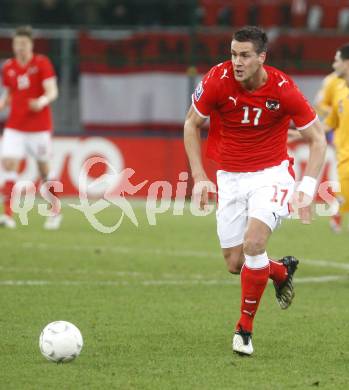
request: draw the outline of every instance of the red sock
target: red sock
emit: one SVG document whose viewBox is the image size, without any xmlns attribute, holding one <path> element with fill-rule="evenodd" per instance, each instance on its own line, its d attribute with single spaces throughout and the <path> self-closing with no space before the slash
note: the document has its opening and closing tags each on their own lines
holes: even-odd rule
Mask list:
<svg viewBox="0 0 349 390">
<path fill-rule="evenodd" d="M 55 191 L 53 186 L 52 185 L 49 189 L 49 191 L 53 196 L 54 197 L 52 200 L 52 206 L 51 210 L 54 214 L 55 215 L 59 214 L 61 209 L 60 202 L 58 198 L 58 193 Z"/>
<path fill-rule="evenodd" d="M 61 203 L 59 199 L 58 193 L 55 189 L 54 184 L 49 182 L 49 181 L 44 180 L 42 182 L 40 190 L 45 198 L 49 203 L 49 208 L 50 212 L 54 215 L 58 215 L 60 213 L 61 209 Z"/>
<path fill-rule="evenodd" d="M 4 212 L 5 214 L 12 217 L 13 211 L 12 213 L 11 204 L 11 197 L 13 188 L 15 184 L 15 182 L 13 181 L 5 181 L 3 188 L 3 194 Z"/>
<path fill-rule="evenodd" d="M 257 310 L 259 303 L 268 281 L 269 273 L 269 265 L 263 268 L 255 269 L 248 268 L 245 264 L 241 271 L 241 287 L 242 291 L 241 296 L 241 316 L 236 327 L 238 331 L 240 325 L 246 332 L 252 332 L 253 326 L 253 320 Z"/>
<path fill-rule="evenodd" d="M 334 215 L 331 218 L 331 220 L 335 222 L 336 225 L 341 226 L 342 222 L 342 218 L 341 214 L 338 213 Z"/>
<path fill-rule="evenodd" d="M 287 274 L 287 270 L 285 266 L 281 263 L 269 259 L 270 270 L 270 274 L 269 277 L 279 285 L 280 284 L 286 280 Z"/>
</svg>

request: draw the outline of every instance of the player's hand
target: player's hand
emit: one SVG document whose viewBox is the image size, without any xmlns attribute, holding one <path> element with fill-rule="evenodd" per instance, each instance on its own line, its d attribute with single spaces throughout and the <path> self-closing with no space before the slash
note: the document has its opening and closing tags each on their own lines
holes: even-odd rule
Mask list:
<svg viewBox="0 0 349 390">
<path fill-rule="evenodd" d="M 209 180 L 205 173 L 200 174 L 193 177 L 194 181 L 193 195 L 196 202 L 199 203 L 200 210 L 205 210 L 209 202 L 209 193 L 216 193 L 216 186 L 213 182 Z"/>
<path fill-rule="evenodd" d="M 298 210 L 298 214 L 300 219 L 303 224 L 310 224 L 312 220 L 312 198 L 302 192 L 296 191 L 293 197 L 292 204 L 295 209 Z"/>
<path fill-rule="evenodd" d="M 3 111 L 5 109 L 6 105 L 6 101 L 4 99 L 0 99 L 0 111 Z"/>
<path fill-rule="evenodd" d="M 44 94 L 45 95 L 41 95 L 39 98 L 35 99 L 30 99 L 29 102 L 29 107 L 32 111 L 36 112 L 40 111 L 50 103 L 50 101 L 48 97 Z"/>
<path fill-rule="evenodd" d="M 31 111 L 37 112 L 41 111 L 43 107 L 40 103 L 39 99 L 30 99 L 29 102 L 29 107 Z"/>
</svg>

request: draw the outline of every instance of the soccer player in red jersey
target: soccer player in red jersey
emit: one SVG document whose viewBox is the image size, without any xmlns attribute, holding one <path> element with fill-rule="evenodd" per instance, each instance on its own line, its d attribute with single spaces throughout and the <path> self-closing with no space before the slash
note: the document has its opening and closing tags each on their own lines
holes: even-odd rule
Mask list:
<svg viewBox="0 0 349 390">
<path fill-rule="evenodd" d="M 0 99 L 0 111 L 9 105 L 10 109 L 3 134 L 1 155 L 4 179 L 3 193 L 4 205 L 4 215 L 0 216 L 0 225 L 11 228 L 16 226 L 11 207 L 11 196 L 13 188 L 18 176 L 19 163 L 25 156 L 26 152 L 30 153 L 37 161 L 39 172 L 43 182 L 49 180 L 49 161 L 51 154 L 52 115 L 50 105 L 58 96 L 58 91 L 55 72 L 50 61 L 46 56 L 33 53 L 33 43 L 32 30 L 30 26 L 17 28 L 12 43 L 14 57 L 4 63 L 2 71 L 2 82 L 4 91 Z M 44 227 L 48 229 L 55 229 L 59 227 L 61 220 L 61 215 L 58 211 L 58 205 L 53 205 L 52 210 L 53 215 L 46 219 Z M 55 195 L 53 188 L 50 188 L 50 192 Z"/>
<path fill-rule="evenodd" d="M 195 185 L 201 183 L 200 207 L 204 209 L 208 202 L 208 188 L 214 184 L 209 181 L 202 164 L 200 130 L 206 119 L 210 118 L 207 155 L 218 163 L 217 179 L 218 189 L 217 230 L 224 257 L 230 272 L 241 275 L 241 312 L 234 334 L 232 344 L 233 351 L 246 356 L 254 353 L 251 339 L 254 318 L 269 277 L 273 280 L 277 300 L 283 310 L 291 304 L 294 294 L 292 279 L 299 260 L 290 255 L 278 261 L 269 260 L 266 250 L 268 239 L 281 220 L 289 215 L 289 202 L 292 198 L 298 201 L 299 215 L 303 223 L 311 223 L 310 203 L 315 194 L 317 179 L 324 161 L 326 142 L 323 130 L 315 113 L 290 77 L 275 68 L 265 65 L 267 46 L 267 35 L 257 27 L 247 26 L 236 32 L 231 43 L 231 60 L 216 65 L 205 75 L 192 96 L 192 104 L 185 121 L 184 130 L 184 141 Z M 287 135 L 290 119 L 294 122 L 304 139 L 308 141 L 310 152 L 305 174 L 296 191 L 291 159 L 287 153 Z"/>
</svg>

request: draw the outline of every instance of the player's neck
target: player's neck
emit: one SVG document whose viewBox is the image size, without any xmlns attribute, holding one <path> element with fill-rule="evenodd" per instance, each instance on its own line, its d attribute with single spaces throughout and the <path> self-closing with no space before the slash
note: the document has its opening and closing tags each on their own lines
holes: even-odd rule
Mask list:
<svg viewBox="0 0 349 390">
<path fill-rule="evenodd" d="M 33 56 L 33 53 L 31 53 L 25 56 L 18 56 L 17 55 L 16 60 L 21 66 L 25 66 L 32 60 Z"/>
<path fill-rule="evenodd" d="M 268 76 L 267 72 L 264 67 L 261 67 L 251 78 L 242 82 L 241 83 L 244 89 L 248 90 L 248 91 L 252 92 L 263 86 L 267 81 L 268 80 Z"/>
</svg>

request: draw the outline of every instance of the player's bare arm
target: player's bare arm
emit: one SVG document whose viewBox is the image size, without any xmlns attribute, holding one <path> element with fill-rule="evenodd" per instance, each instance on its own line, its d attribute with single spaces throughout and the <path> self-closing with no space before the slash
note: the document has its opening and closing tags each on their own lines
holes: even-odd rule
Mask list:
<svg viewBox="0 0 349 390">
<path fill-rule="evenodd" d="M 45 107 L 50 104 L 55 100 L 57 99 L 58 95 L 58 91 L 57 82 L 55 77 L 50 77 L 52 78 L 45 79 L 43 82 L 44 94 L 39 97 L 36 99 L 30 99 L 29 104 L 29 106 L 31 110 L 36 112 L 40 111 Z"/>
<path fill-rule="evenodd" d="M 308 163 L 305 172 L 304 176 L 309 176 L 317 178 L 322 168 L 325 156 L 327 144 L 323 127 L 319 120 L 316 120 L 313 124 L 306 129 L 301 131 L 302 136 L 304 140 L 308 142 L 310 154 Z"/>
<path fill-rule="evenodd" d="M 10 96 L 9 92 L 7 88 L 4 88 L 2 93 L 0 97 L 0 111 L 4 110 L 9 104 L 10 100 Z"/>
<path fill-rule="evenodd" d="M 202 161 L 201 150 L 201 139 L 200 135 L 202 126 L 206 119 L 197 114 L 192 105 L 187 114 L 186 119 L 184 125 L 184 143 L 186 151 L 189 161 L 191 169 L 192 176 L 195 185 L 201 182 L 206 182 L 208 185 L 203 187 L 200 196 L 200 208 L 203 210 L 208 203 L 208 198 L 209 186 L 213 187 L 215 185 L 210 182 L 203 167 Z"/>
<path fill-rule="evenodd" d="M 336 130 L 332 127 L 331 127 L 324 122 L 323 123 L 323 128 L 326 134 L 327 133 L 331 131 L 335 131 Z"/>
<path fill-rule="evenodd" d="M 304 140 L 308 142 L 309 146 L 309 160 L 302 180 L 295 194 L 295 199 L 300 201 L 300 204 L 308 204 L 304 207 L 299 207 L 299 213 L 302 223 L 307 224 L 311 222 L 312 213 L 311 212 L 311 201 L 315 196 L 316 182 L 322 168 L 325 157 L 326 149 L 327 145 L 324 130 L 319 120 L 316 120 L 313 124 L 306 129 L 301 131 L 301 134 Z"/>
<path fill-rule="evenodd" d="M 295 140 L 300 140 L 302 137 L 300 131 L 296 130 L 292 128 L 291 127 L 288 131 L 288 142 L 297 141 Z"/>
<path fill-rule="evenodd" d="M 194 181 L 206 180 L 207 177 L 202 164 L 201 149 L 201 137 L 200 139 L 201 128 L 205 121 L 205 118 L 203 118 L 196 113 L 195 109 L 191 106 L 186 117 L 184 125 L 184 143 L 186 151 L 188 156 L 192 174 Z"/>
</svg>

